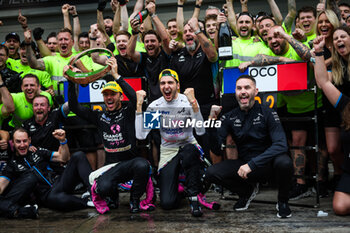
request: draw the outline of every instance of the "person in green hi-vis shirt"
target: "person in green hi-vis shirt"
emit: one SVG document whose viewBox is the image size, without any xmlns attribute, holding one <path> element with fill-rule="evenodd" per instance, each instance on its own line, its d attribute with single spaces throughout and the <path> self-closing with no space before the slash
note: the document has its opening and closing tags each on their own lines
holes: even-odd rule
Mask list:
<svg viewBox="0 0 350 233">
<path fill-rule="evenodd" d="M 7 64 L 10 68 L 11 69 L 19 73 L 21 73 L 21 77 L 23 77 L 27 74 L 31 73 L 35 75 L 39 78 L 40 85 L 46 89 L 49 89 L 50 94 L 53 94 L 53 87 L 51 79 L 49 74 L 45 71 L 44 71 L 33 69 L 28 65 L 27 56 L 26 58 L 25 42 L 23 41 L 20 46 L 19 52 L 20 58 L 19 60 L 15 60 L 10 58 L 7 60 Z"/>
<path fill-rule="evenodd" d="M 293 33 L 294 37 L 300 41 L 308 43 L 312 49 L 312 42 L 316 37 L 316 10 L 314 7 L 308 6 L 304 6 L 298 10 L 297 17 L 297 24 L 296 26 L 302 30 L 304 34 L 302 39 L 300 38 L 302 34 L 300 35 L 295 35 L 295 33 Z"/>
<path fill-rule="evenodd" d="M 68 28 L 64 28 L 59 31 L 57 35 L 58 43 L 58 49 L 59 53 L 54 56 L 47 56 L 41 59 L 37 59 L 34 54 L 30 46 L 32 41 L 31 33 L 30 29 L 24 32 L 26 51 L 26 56 L 29 64 L 31 68 L 46 71 L 49 73 L 53 82 L 53 86 L 56 94 L 60 94 L 57 92 L 58 88 L 58 82 L 66 80 L 63 77 L 63 67 L 68 64 L 71 58 L 75 55 L 72 51 L 73 43 L 72 33 Z"/>
<path fill-rule="evenodd" d="M 12 97 L 13 102 L 14 106 L 14 110 L 8 106 L 13 103 L 4 103 L 0 105 L 2 116 L 7 117 L 11 115 L 12 118 L 8 125 L 12 127 L 17 127 L 21 126 L 23 122 L 33 116 L 33 108 L 32 104 L 33 98 L 37 95 L 42 95 L 46 96 L 49 100 L 50 106 L 53 104 L 51 95 L 47 92 L 40 90 L 40 86 L 38 77 L 32 74 L 28 74 L 23 77 L 21 87 L 23 92 L 10 94 L 9 92 L 5 94 L 13 96 Z M 6 97 L 11 98 L 10 96 Z"/>
</svg>

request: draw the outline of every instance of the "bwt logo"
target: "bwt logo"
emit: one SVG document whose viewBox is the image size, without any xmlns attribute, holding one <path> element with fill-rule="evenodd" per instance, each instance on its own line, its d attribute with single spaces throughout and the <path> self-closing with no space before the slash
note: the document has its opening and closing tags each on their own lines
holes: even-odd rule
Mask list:
<svg viewBox="0 0 350 233">
<path fill-rule="evenodd" d="M 144 119 L 143 123 L 143 127 L 146 129 L 160 129 L 161 123 L 160 119 L 161 113 L 158 111 L 154 112 L 144 112 L 143 119 Z"/>
</svg>

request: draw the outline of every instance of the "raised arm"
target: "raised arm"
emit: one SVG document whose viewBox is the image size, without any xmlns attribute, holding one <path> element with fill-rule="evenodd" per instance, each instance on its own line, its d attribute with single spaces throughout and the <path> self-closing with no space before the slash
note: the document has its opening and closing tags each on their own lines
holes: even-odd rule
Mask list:
<svg viewBox="0 0 350 233">
<path fill-rule="evenodd" d="M 4 83 L 2 77 L 0 73 L 0 87 L 1 101 L 3 104 L 1 111 L 2 116 L 6 117 L 8 116 L 15 111 L 15 108 L 13 99 L 10 93 Z"/>
<path fill-rule="evenodd" d="M 126 5 L 122 5 L 124 6 L 120 6 L 121 14 L 121 30 L 123 30 L 127 31 L 129 26 L 128 12 L 127 9 Z"/>
<path fill-rule="evenodd" d="M 192 17 L 192 18 L 196 17 L 195 18 L 199 19 L 200 12 L 200 8 L 202 4 L 202 1 L 204 0 L 196 0 L 195 7 Z M 183 3 L 181 4 L 184 4 L 184 0 Z"/>
<path fill-rule="evenodd" d="M 107 63 L 110 67 L 111 65 L 111 73 L 114 79 L 120 86 L 125 94 L 128 98 L 133 107 L 136 108 L 136 94 L 134 89 L 118 74 L 118 67 L 116 59 L 113 57 L 112 57 L 108 59 Z"/>
<path fill-rule="evenodd" d="M 106 6 L 107 2 L 107 0 L 100 0 L 98 1 L 97 14 L 97 26 L 99 30 L 104 36 L 107 39 L 104 42 L 106 46 L 110 44 L 111 42 L 109 37 L 107 33 L 105 28 L 103 16 L 103 12 Z"/>
<path fill-rule="evenodd" d="M 71 30 L 72 32 L 72 28 L 69 17 L 69 11 L 68 13 L 70 6 L 69 4 L 64 4 L 61 9 L 63 17 L 64 23 L 64 28 L 67 28 Z"/>
<path fill-rule="evenodd" d="M 60 142 L 60 146 L 58 150 L 59 151 L 54 152 L 51 160 L 55 162 L 61 162 L 66 163 L 70 158 L 70 154 L 68 145 L 65 132 L 63 129 L 57 129 L 51 134 Z"/>
<path fill-rule="evenodd" d="M 136 138 L 140 140 L 146 139 L 147 136 L 150 131 L 150 129 L 147 129 L 143 127 L 143 117 L 142 108 L 144 101 L 145 96 L 146 98 L 146 93 L 144 90 L 140 90 L 136 92 L 137 100 L 136 109 L 135 126 Z"/>
<path fill-rule="evenodd" d="M 194 32 L 198 32 L 197 35 L 200 45 L 202 48 L 207 57 L 210 62 L 216 62 L 217 60 L 218 55 L 216 50 L 215 48 L 209 40 L 204 34 L 204 33 L 200 31 L 198 24 L 198 20 L 195 18 L 191 18 L 188 23 L 188 24 Z"/>
<path fill-rule="evenodd" d="M 203 123 L 203 117 L 201 114 L 199 107 L 199 105 L 195 97 L 194 90 L 193 88 L 187 88 L 186 90 L 185 88 L 184 94 L 187 98 L 192 108 L 192 117 L 198 121 L 202 121 Z M 195 128 L 197 135 L 202 135 L 206 132 L 205 131 L 204 127 L 195 127 Z"/>
<path fill-rule="evenodd" d="M 33 30 L 33 36 L 36 42 L 41 55 L 43 57 L 52 55 L 52 53 L 45 43 L 42 39 L 42 36 L 45 30 L 39 27 Z"/>
<path fill-rule="evenodd" d="M 84 107 L 79 104 L 76 92 L 76 86 L 74 82 L 68 81 L 68 102 L 70 110 L 79 116 L 87 120 L 92 123 L 92 124 L 97 125 L 97 115 L 95 112 L 88 108 Z M 63 76 L 68 79 L 66 73 L 69 68 L 73 70 L 75 72 L 77 72 L 77 69 L 67 65 L 67 66 L 64 67 L 63 72 L 64 72 Z"/>
<path fill-rule="evenodd" d="M 136 46 L 137 39 L 139 32 L 139 26 L 140 24 L 138 20 L 133 19 L 132 18 L 130 22 L 132 29 L 132 34 L 129 41 L 127 48 L 127 54 L 131 57 L 134 62 L 139 63 L 141 59 L 141 53 L 135 50 Z"/>
<path fill-rule="evenodd" d="M 184 19 L 183 8 L 185 0 L 178 0 L 178 1 L 176 20 L 178 31 L 179 33 L 180 31 L 183 35 L 184 27 Z"/>
<path fill-rule="evenodd" d="M 170 37 L 166 30 L 166 29 L 163 24 L 159 18 L 156 14 L 156 5 L 152 2 L 150 2 L 146 7 L 146 8 L 149 12 L 151 18 L 161 39 L 162 45 L 163 50 L 169 55 L 171 54 L 171 50 L 169 47 Z"/>
<path fill-rule="evenodd" d="M 31 68 L 40 70 L 44 71 L 45 69 L 45 64 L 43 60 L 41 59 L 37 59 L 35 56 L 31 46 L 32 39 L 30 30 L 26 30 L 24 33 L 25 41 L 26 47 L 25 45 L 26 51 L 26 56 L 29 64 Z"/>
<path fill-rule="evenodd" d="M 130 19 L 133 19 L 136 15 L 138 12 L 142 11 L 143 7 L 143 0 L 136 0 L 136 1 L 132 14 L 130 15 Z"/>
<path fill-rule="evenodd" d="M 241 4 L 241 11 L 244 12 L 248 12 L 248 0 L 240 0 Z"/>
<path fill-rule="evenodd" d="M 299 57 L 305 61 L 309 61 L 311 57 L 310 47 L 309 49 L 306 45 L 295 39 L 286 33 L 282 27 L 274 27 L 274 33 L 281 36 L 288 41 L 288 42 L 294 49 L 299 56 Z"/>
<path fill-rule="evenodd" d="M 296 10 L 296 1 L 294 0 L 288 0 L 288 13 L 284 20 L 284 22 L 287 32 L 291 31 L 297 11 Z"/>
<path fill-rule="evenodd" d="M 89 36 L 90 40 L 91 48 L 95 48 L 102 47 L 97 45 L 98 34 L 98 30 L 97 27 L 90 27 L 90 31 Z M 105 66 L 108 59 L 109 58 L 105 55 L 101 55 L 97 52 L 91 54 L 92 61 L 99 64 Z"/>
<path fill-rule="evenodd" d="M 340 92 L 332 83 L 329 79 L 328 76 L 327 68 L 325 62 L 323 54 L 324 50 L 325 40 L 323 36 L 318 36 L 313 42 L 314 49 L 316 54 L 319 54 L 319 56 L 316 55 L 314 69 L 316 82 L 328 99 L 330 103 L 331 103 L 334 107 L 337 102 L 341 93 Z"/>
<path fill-rule="evenodd" d="M 27 19 L 26 17 L 22 15 L 21 10 L 20 8 L 19 10 L 18 21 L 21 25 L 22 28 L 25 32 L 28 28 L 28 24 Z"/>
<path fill-rule="evenodd" d="M 275 20 L 278 25 L 282 25 L 283 18 L 279 8 L 276 3 L 275 0 L 267 0 L 270 7 L 272 13 Z"/>
<path fill-rule="evenodd" d="M 115 0 L 114 1 L 112 0 L 111 4 L 113 4 L 115 8 L 114 8 L 115 10 L 113 20 L 113 35 L 115 35 L 119 32 L 121 23 L 121 8 L 119 2 L 118 2 Z"/>
<path fill-rule="evenodd" d="M 237 28 L 237 22 L 235 13 L 233 5 L 233 0 L 226 0 L 227 9 L 228 15 L 228 20 L 232 30 L 234 31 L 236 35 L 239 35 Z"/>
<path fill-rule="evenodd" d="M 74 49 L 77 51 L 79 51 L 79 43 L 78 39 L 79 35 L 81 32 L 81 28 L 79 19 L 78 14 L 76 8 L 76 6 L 70 6 L 69 10 L 69 14 L 71 14 L 73 19 L 73 27 L 74 45 Z"/>
</svg>

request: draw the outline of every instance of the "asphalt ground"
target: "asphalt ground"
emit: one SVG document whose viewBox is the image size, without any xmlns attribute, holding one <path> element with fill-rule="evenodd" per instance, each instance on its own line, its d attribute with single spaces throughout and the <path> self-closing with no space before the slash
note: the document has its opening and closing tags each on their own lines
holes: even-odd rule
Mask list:
<svg viewBox="0 0 350 233">
<path fill-rule="evenodd" d="M 25 233 L 40 232 L 48 232 L 53 233 L 60 232 L 186 232 L 192 233 L 201 232 L 318 232 L 350 232 L 350 216 L 341 217 L 334 214 L 332 210 L 332 196 L 320 199 L 320 206 L 315 209 L 316 200 L 315 193 L 313 196 L 296 201 L 290 202 L 292 211 L 292 217 L 287 219 L 281 219 L 277 218 L 276 203 L 277 193 L 276 189 L 268 188 L 263 188 L 251 204 L 248 210 L 239 212 L 233 210 L 234 201 L 235 196 L 230 195 L 228 191 L 224 193 L 224 200 L 221 194 L 210 190 L 207 194 L 208 201 L 217 201 L 222 205 L 218 211 L 203 209 L 204 215 L 198 219 L 191 216 L 188 202 L 184 199 L 179 209 L 167 211 L 160 209 L 158 200 L 156 210 L 151 212 L 143 212 L 135 214 L 129 213 L 129 193 L 120 193 L 120 206 L 104 215 L 99 215 L 94 208 L 65 213 L 54 211 L 44 208 L 39 208 L 39 219 L 35 220 L 14 220 L 0 219 L 0 232 L 12 233 L 13 232 Z M 320 217 L 317 216 L 318 211 L 322 211 L 328 214 L 328 216 Z"/>
</svg>

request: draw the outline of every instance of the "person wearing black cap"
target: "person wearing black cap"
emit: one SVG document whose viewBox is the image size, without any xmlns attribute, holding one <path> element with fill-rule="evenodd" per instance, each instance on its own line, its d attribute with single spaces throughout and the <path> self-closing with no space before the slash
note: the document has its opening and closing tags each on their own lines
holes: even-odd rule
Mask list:
<svg viewBox="0 0 350 233">
<path fill-rule="evenodd" d="M 9 50 L 9 57 L 13 59 L 17 59 L 21 58 L 19 56 L 18 50 L 20 45 L 20 38 L 18 34 L 14 32 L 10 32 L 12 33 L 7 34 L 5 38 L 5 45 Z"/>
</svg>

